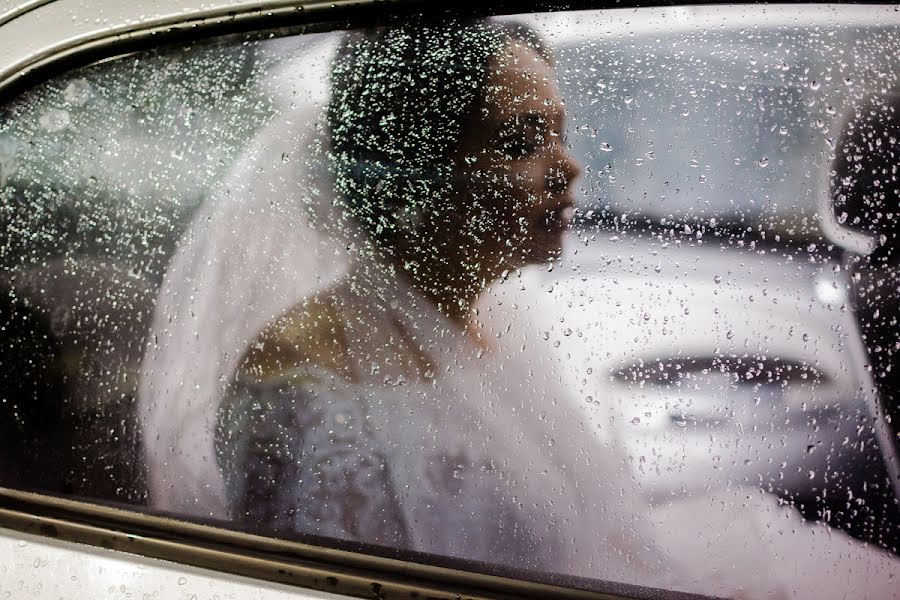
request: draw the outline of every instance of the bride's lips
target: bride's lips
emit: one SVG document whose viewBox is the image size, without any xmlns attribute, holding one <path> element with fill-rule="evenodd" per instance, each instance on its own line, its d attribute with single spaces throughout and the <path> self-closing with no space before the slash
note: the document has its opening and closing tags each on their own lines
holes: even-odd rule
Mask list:
<svg viewBox="0 0 900 600">
<path fill-rule="evenodd" d="M 570 226 L 573 219 L 575 210 L 573 201 L 566 199 L 557 202 L 541 211 L 539 216 L 535 222 L 536 229 L 549 234 L 553 234 L 562 232 Z"/>
</svg>

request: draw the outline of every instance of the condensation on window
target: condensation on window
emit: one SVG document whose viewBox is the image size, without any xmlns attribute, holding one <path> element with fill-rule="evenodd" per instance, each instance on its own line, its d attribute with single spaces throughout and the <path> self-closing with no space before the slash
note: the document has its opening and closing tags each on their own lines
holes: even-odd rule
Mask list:
<svg viewBox="0 0 900 600">
<path fill-rule="evenodd" d="M 898 179 L 900 148 L 899 14 L 890 7 L 759 7 L 753 6 L 565 12 L 471 21 L 415 19 L 403 26 L 345 32 L 229 38 L 129 55 L 58 76 L 0 108 L 0 372 L 0 484 L 133 508 L 268 535 L 646 597 L 646 586 L 742 598 L 889 596 L 900 574 L 897 451 Z"/>
</svg>

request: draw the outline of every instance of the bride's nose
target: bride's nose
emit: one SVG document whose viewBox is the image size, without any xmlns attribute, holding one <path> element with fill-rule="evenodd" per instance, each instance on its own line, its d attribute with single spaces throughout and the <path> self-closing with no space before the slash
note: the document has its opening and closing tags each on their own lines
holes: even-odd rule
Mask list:
<svg viewBox="0 0 900 600">
<path fill-rule="evenodd" d="M 547 174 L 547 180 L 548 188 L 554 193 L 562 193 L 566 191 L 571 183 L 581 175 L 583 170 L 580 164 L 563 144 L 556 144 L 556 154 Z"/>
</svg>

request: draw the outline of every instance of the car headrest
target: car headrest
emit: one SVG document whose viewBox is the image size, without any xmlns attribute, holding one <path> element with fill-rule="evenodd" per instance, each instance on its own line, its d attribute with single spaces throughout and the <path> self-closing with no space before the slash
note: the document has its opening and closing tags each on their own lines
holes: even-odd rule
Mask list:
<svg viewBox="0 0 900 600">
<path fill-rule="evenodd" d="M 831 213 L 839 227 L 866 236 L 871 240 L 873 252 L 879 253 L 890 252 L 898 243 L 898 231 L 900 225 L 900 126 L 900 88 L 889 92 L 868 96 L 848 116 L 836 146 L 831 173 Z"/>
</svg>

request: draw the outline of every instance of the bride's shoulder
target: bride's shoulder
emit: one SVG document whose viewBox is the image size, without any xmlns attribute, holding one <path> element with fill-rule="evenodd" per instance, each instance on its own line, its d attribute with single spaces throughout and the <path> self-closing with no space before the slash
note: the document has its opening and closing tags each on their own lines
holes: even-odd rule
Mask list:
<svg viewBox="0 0 900 600">
<path fill-rule="evenodd" d="M 353 376 L 347 357 L 346 317 L 339 299 L 339 290 L 332 288 L 298 302 L 280 317 L 266 325 L 249 345 L 241 361 L 236 374 L 236 379 L 249 383 L 259 383 L 302 370 L 323 371 L 349 379 Z"/>
</svg>

